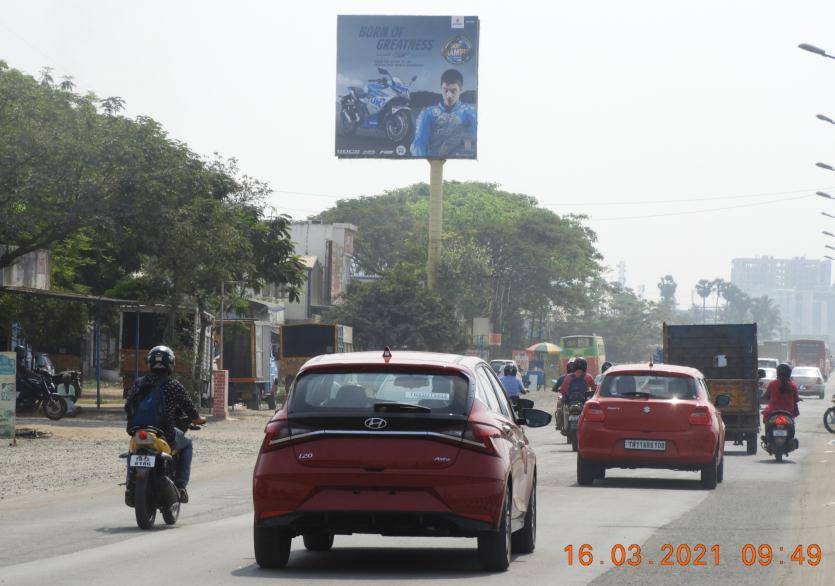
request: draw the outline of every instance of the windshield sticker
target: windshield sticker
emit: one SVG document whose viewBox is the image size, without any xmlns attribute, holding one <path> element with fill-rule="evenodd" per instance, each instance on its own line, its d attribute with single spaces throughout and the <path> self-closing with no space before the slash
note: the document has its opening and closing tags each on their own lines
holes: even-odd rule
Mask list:
<svg viewBox="0 0 835 586">
<path fill-rule="evenodd" d="M 421 400 L 425 399 L 434 400 L 439 400 L 450 401 L 450 395 L 445 393 L 439 393 L 428 391 L 405 391 L 405 399 Z"/>
</svg>

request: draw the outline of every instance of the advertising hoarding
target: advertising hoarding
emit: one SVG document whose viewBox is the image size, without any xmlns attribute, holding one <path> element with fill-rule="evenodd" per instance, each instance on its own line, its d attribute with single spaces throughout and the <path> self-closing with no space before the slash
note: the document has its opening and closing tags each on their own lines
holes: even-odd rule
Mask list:
<svg viewBox="0 0 835 586">
<path fill-rule="evenodd" d="M 479 21 L 476 16 L 401 16 L 339 15 L 337 26 L 336 134 L 335 153 L 339 158 L 475 159 L 477 150 L 477 88 Z"/>
<path fill-rule="evenodd" d="M 2 352 L 0 355 L 0 438 L 8 438 L 13 440 L 15 436 L 16 385 L 15 377 L 16 375 L 16 354 L 13 352 Z"/>
</svg>

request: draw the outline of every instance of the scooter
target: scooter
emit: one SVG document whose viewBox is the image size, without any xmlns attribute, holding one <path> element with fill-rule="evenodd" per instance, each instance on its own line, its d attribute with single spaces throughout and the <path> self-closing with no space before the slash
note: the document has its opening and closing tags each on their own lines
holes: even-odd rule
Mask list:
<svg viewBox="0 0 835 586">
<path fill-rule="evenodd" d="M 774 456 L 777 462 L 781 462 L 784 456 L 799 448 L 799 443 L 795 435 L 795 423 L 793 415 L 786 411 L 774 411 L 769 416 L 765 426 L 765 433 L 762 437 L 762 446 L 769 454 Z"/>
<path fill-rule="evenodd" d="M 383 129 L 389 141 L 398 144 L 410 141 L 414 126 L 410 104 L 410 88 L 418 76 L 413 76 L 409 84 L 404 84 L 399 78 L 392 75 L 385 68 L 378 68 L 378 73 L 386 77 L 369 80 L 366 91 L 359 87 L 349 87 L 346 95 L 339 98 L 339 128 L 341 133 L 347 135 L 353 134 L 357 128 L 370 129 Z"/>
<path fill-rule="evenodd" d="M 180 496 L 174 481 L 176 474 L 178 462 L 177 454 L 165 439 L 163 431 L 157 428 L 148 426 L 131 429 L 131 438 L 129 451 L 119 456 L 128 460 L 125 502 L 127 506 L 134 508 L 137 525 L 145 531 L 154 527 L 158 509 L 167 525 L 174 525 L 178 519 L 180 510 Z M 177 427 L 183 431 L 203 429 L 199 426 L 192 424 L 187 419 L 178 422 Z"/>
<path fill-rule="evenodd" d="M 567 438 L 567 442 L 570 443 L 574 452 L 578 451 L 578 440 L 577 435 L 580 416 L 582 412 L 585 402 L 595 393 L 587 390 L 582 401 L 575 397 L 569 403 L 563 402 L 563 426 L 560 432 Z"/>
<path fill-rule="evenodd" d="M 823 416 L 823 420 L 824 426 L 828 432 L 835 434 L 835 405 L 826 410 Z M 835 393 L 832 397 L 832 402 L 835 403 Z"/>
</svg>

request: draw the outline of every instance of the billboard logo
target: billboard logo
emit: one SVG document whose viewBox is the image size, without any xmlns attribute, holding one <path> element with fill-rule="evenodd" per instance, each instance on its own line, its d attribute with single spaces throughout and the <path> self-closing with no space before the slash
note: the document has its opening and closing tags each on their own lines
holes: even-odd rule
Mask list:
<svg viewBox="0 0 835 586">
<path fill-rule="evenodd" d="M 467 37 L 463 35 L 458 35 L 449 39 L 444 45 L 441 52 L 446 61 L 454 65 L 459 65 L 467 62 L 472 58 L 474 51 L 474 46 L 471 40 Z"/>
<path fill-rule="evenodd" d="M 406 147 L 403 145 L 398 145 L 395 150 L 396 150 L 396 154 L 400 156 L 404 156 L 406 153 Z"/>
<path fill-rule="evenodd" d="M 456 29 L 462 29 L 465 27 L 464 22 L 464 16 L 451 16 L 451 28 Z"/>
</svg>

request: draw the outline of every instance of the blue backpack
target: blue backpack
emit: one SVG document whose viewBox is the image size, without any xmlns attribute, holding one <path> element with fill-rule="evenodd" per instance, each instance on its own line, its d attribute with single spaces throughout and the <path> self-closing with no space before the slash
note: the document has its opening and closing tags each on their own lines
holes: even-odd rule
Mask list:
<svg viewBox="0 0 835 586">
<path fill-rule="evenodd" d="M 584 376 L 578 378 L 571 375 L 571 379 L 566 395 L 566 403 L 579 402 L 585 402 L 585 394 L 588 389 L 589 388 Z"/>
<path fill-rule="evenodd" d="M 149 390 L 139 401 L 135 408 L 131 422 L 131 427 L 153 427 L 160 428 L 164 422 L 165 414 L 164 394 L 162 390 L 162 386 L 158 383 Z"/>
</svg>

